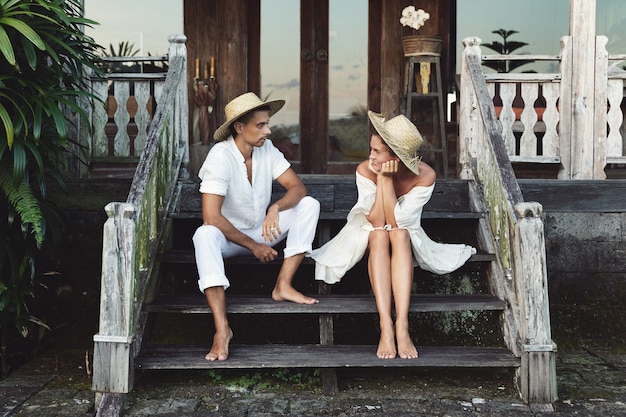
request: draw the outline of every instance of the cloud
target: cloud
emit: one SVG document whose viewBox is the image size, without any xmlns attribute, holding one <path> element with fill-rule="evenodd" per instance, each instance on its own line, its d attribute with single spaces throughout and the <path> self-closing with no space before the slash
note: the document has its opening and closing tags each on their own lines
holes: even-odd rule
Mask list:
<svg viewBox="0 0 626 417">
<path fill-rule="evenodd" d="M 267 84 L 268 89 L 269 88 L 280 89 L 290 89 L 297 88 L 301 85 L 298 79 L 293 78 L 289 81 L 285 83 L 280 84 L 276 83 L 271 83 Z"/>
</svg>

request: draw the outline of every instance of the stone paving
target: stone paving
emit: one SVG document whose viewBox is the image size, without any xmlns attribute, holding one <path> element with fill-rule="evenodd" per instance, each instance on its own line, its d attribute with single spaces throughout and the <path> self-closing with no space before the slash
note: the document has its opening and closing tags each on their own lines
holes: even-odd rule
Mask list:
<svg viewBox="0 0 626 417">
<path fill-rule="evenodd" d="M 335 396 L 324 396 L 320 391 L 319 377 L 308 371 L 265 371 L 261 373 L 247 373 L 240 371 L 149 371 L 137 374 L 135 389 L 127 398 L 123 416 L 196 417 L 202 416 L 245 417 L 289 416 L 439 416 L 443 417 L 472 416 L 579 416 L 626 417 L 626 353 L 607 349 L 581 349 L 557 353 L 557 369 L 559 400 L 554 403 L 555 413 L 537 413 L 520 400 L 513 383 L 513 372 L 506 370 L 460 370 L 422 369 L 400 370 L 341 370 L 339 374 L 340 393 Z M 47 417 L 94 416 L 95 395 L 91 390 L 90 369 L 85 352 L 50 352 L 19 369 L 0 383 L 0 416 Z"/>
</svg>

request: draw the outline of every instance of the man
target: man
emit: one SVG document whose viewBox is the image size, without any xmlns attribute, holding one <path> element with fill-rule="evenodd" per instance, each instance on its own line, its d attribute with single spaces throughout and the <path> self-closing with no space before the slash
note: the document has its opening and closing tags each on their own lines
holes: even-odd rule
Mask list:
<svg viewBox="0 0 626 417">
<path fill-rule="evenodd" d="M 284 106 L 284 100 L 263 101 L 253 93 L 248 92 L 234 99 L 225 106 L 226 121 L 214 133 L 215 143 L 199 171 L 201 182 L 203 225 L 198 228 L 193 237 L 200 289 L 205 295 L 214 318 L 215 332 L 212 348 L 205 358 L 210 361 L 227 359 L 233 333 L 227 320 L 225 300 L 225 290 L 230 285 L 224 271 L 224 258 L 251 253 L 262 262 L 271 262 L 279 253 L 272 247 L 287 237 L 284 258 L 271 297 L 276 301 L 289 301 L 304 304 L 313 304 L 319 301 L 298 292 L 292 285 L 292 279 L 305 254 L 311 251 L 319 214 L 319 202 L 306 194 L 306 188 L 283 155 L 268 138 L 271 133 L 269 126 L 270 117 Z M 273 179 L 286 189 L 285 195 L 270 206 Z"/>
</svg>

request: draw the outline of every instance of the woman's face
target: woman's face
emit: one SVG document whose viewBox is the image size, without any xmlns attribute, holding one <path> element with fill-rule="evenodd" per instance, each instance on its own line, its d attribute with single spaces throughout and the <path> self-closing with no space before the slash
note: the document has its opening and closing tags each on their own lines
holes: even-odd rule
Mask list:
<svg viewBox="0 0 626 417">
<path fill-rule="evenodd" d="M 376 134 L 372 134 L 370 141 L 370 148 L 369 159 L 373 167 L 377 172 L 382 168 L 382 163 L 393 159 L 397 160 L 398 158 L 390 152 L 389 148 L 384 142 L 380 136 Z"/>
</svg>

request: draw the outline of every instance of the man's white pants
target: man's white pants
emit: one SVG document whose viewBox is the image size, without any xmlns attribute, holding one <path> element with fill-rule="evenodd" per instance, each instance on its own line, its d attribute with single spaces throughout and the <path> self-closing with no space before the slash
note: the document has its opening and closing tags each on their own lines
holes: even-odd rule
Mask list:
<svg viewBox="0 0 626 417">
<path fill-rule="evenodd" d="M 217 227 L 209 225 L 201 225 L 194 234 L 193 239 L 195 255 L 199 278 L 198 283 L 201 292 L 210 287 L 221 286 L 227 288 L 231 285 L 225 274 L 224 259 L 235 256 L 252 254 L 249 250 L 226 239 L 224 235 Z M 312 245 L 319 217 L 320 205 L 318 201 L 310 196 L 305 196 L 295 207 L 279 212 L 279 228 L 282 232 L 278 240 L 270 243 L 263 240 L 262 233 L 262 223 L 252 229 L 240 230 L 258 243 L 266 243 L 271 246 L 275 246 L 286 237 L 286 246 L 284 250 L 284 259 L 302 253 L 309 253 L 312 249 Z"/>
</svg>

